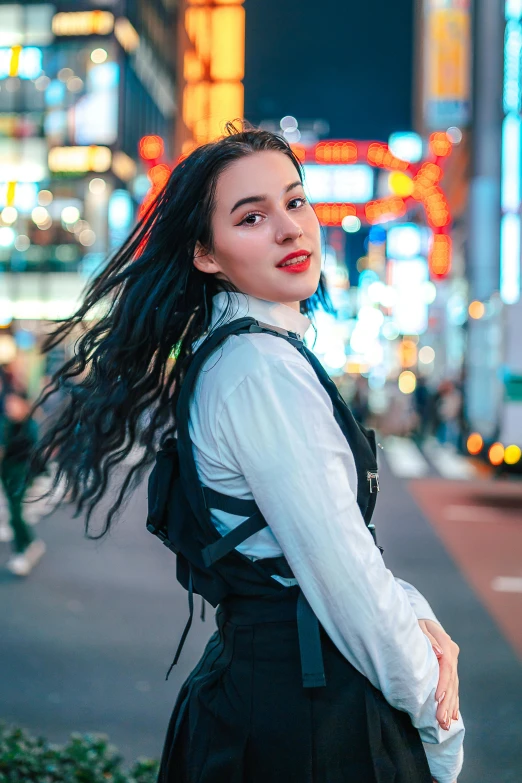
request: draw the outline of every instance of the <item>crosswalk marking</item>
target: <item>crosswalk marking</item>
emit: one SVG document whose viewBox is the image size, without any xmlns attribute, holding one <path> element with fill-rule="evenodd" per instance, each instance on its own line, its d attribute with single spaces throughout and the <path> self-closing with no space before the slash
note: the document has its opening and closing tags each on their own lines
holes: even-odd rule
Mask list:
<svg viewBox="0 0 522 783">
<path fill-rule="evenodd" d="M 489 523 L 497 521 L 492 518 L 492 510 L 478 506 L 460 505 L 449 505 L 444 508 L 444 516 L 448 521 L 477 522 L 487 522 Z"/>
<path fill-rule="evenodd" d="M 470 479 L 476 475 L 476 468 L 466 458 L 459 454 L 452 448 L 441 444 L 436 439 L 429 439 L 423 445 L 423 451 L 441 476 L 448 479 L 455 480 Z"/>
<path fill-rule="evenodd" d="M 384 439 L 384 455 L 388 464 L 395 476 L 402 478 L 417 478 L 425 476 L 429 473 L 429 467 L 428 463 L 419 449 L 411 439 L 394 436 L 389 436 Z"/>
<path fill-rule="evenodd" d="M 468 480 L 474 478 L 477 474 L 477 469 L 466 457 L 460 454 L 451 446 L 440 444 L 434 437 L 425 441 L 420 449 L 411 438 L 395 436 L 389 436 L 384 439 L 384 456 L 393 474 L 400 478 L 420 478 L 428 475 L 434 471 L 444 478 L 452 480 Z"/>
</svg>

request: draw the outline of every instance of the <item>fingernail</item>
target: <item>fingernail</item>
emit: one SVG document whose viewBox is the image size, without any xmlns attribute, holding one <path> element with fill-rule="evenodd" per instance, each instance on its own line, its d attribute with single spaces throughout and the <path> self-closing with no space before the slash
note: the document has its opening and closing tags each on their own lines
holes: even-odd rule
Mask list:
<svg viewBox="0 0 522 783">
<path fill-rule="evenodd" d="M 443 651 L 442 650 L 439 646 L 434 644 L 433 647 L 434 651 L 441 656 L 443 655 Z"/>
<path fill-rule="evenodd" d="M 440 705 L 444 698 L 446 694 L 446 692 L 443 692 L 437 701 L 437 704 Z"/>
<path fill-rule="evenodd" d="M 444 719 L 443 722 L 446 726 L 448 722 L 448 712 L 446 711 L 444 715 Z"/>
</svg>

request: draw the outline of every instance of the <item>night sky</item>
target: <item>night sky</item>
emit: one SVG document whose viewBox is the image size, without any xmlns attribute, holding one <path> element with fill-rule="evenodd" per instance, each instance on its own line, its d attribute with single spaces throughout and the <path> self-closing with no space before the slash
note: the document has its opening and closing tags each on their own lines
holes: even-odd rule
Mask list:
<svg viewBox="0 0 522 783">
<path fill-rule="evenodd" d="M 412 85 L 413 19 L 413 0 L 299 0 L 246 0 L 246 40 L 245 117 L 254 123 L 269 119 L 279 119 L 288 113 L 299 120 L 324 119 L 330 123 L 329 138 L 380 139 L 386 141 L 391 132 L 412 129 L 411 95 Z"/>
</svg>

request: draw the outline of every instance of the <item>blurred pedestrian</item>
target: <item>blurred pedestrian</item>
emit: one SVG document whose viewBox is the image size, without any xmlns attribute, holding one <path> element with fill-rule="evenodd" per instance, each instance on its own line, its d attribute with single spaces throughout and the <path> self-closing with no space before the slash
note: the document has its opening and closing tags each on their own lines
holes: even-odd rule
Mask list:
<svg viewBox="0 0 522 783">
<path fill-rule="evenodd" d="M 461 421 L 462 403 L 462 393 L 453 381 L 448 379 L 441 382 L 438 389 L 437 402 L 437 419 L 438 423 L 437 432 L 437 437 L 440 443 L 456 448 L 458 442 L 460 430 L 459 423 Z"/>
<path fill-rule="evenodd" d="M 70 336 L 90 312 L 100 313 L 75 343 L 75 354 L 58 375 L 55 385 L 88 371 L 70 391 L 68 407 L 43 437 L 37 452 L 40 461 L 55 455 L 58 473 L 68 479 L 78 511 L 87 510 L 87 530 L 94 507 L 106 496 L 111 469 L 127 459 L 137 441 L 146 447 L 138 464 L 131 466 L 97 539 L 106 533 L 135 476 L 158 456 L 149 480 L 147 528 L 177 554 L 177 577 L 188 593 L 190 616 L 173 663 L 177 661 L 192 620 L 195 592 L 217 607 L 217 627 L 200 660 L 179 692 L 164 746 L 158 783 L 279 783 L 318 780 L 328 783 L 358 783 L 454 781 L 462 765 L 463 724 L 458 709 L 457 647 L 441 627 L 424 597 L 412 586 L 394 578 L 381 557 L 371 520 L 379 488 L 375 433 L 359 425 L 316 356 L 303 342 L 316 306 L 331 310 L 321 270 L 321 224 L 305 194 L 300 163 L 285 140 L 267 131 L 237 128 L 229 123 L 224 139 L 198 147 L 180 162 L 136 229 L 93 281 L 77 313 L 59 325 L 47 348 Z"/>
<path fill-rule="evenodd" d="M 417 379 L 416 387 L 413 395 L 416 415 L 416 433 L 422 441 L 430 434 L 431 418 L 431 404 L 432 396 L 425 377 L 420 374 Z"/>
<path fill-rule="evenodd" d="M 0 478 L 6 499 L 10 523 L 13 533 L 13 556 L 8 560 L 6 568 L 18 576 L 27 576 L 45 552 L 45 543 L 35 538 L 34 533 L 24 517 L 23 502 L 27 486 L 27 476 L 31 452 L 37 441 L 37 424 L 30 415 L 31 405 L 22 392 L 11 388 L 3 397 L 3 410 L 0 420 Z"/>
<path fill-rule="evenodd" d="M 354 418 L 361 424 L 365 425 L 367 421 L 369 413 L 369 395 L 368 380 L 361 375 L 357 375 L 355 382 L 355 390 L 350 405 Z"/>
</svg>

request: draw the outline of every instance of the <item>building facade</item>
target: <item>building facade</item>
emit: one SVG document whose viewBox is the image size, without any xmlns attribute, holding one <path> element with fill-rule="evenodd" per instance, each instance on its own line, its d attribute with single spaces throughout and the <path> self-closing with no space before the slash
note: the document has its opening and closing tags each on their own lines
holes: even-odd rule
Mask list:
<svg viewBox="0 0 522 783">
<path fill-rule="evenodd" d="M 142 137 L 153 136 L 161 141 L 159 160 L 172 161 L 176 110 L 176 6 L 169 0 L 123 0 L 99 2 L 48 2 L 0 3 L 0 323 L 6 328 L 14 318 L 17 322 L 70 316 L 87 279 L 121 243 L 133 225 L 139 205 L 151 185 L 139 150 Z"/>
</svg>

